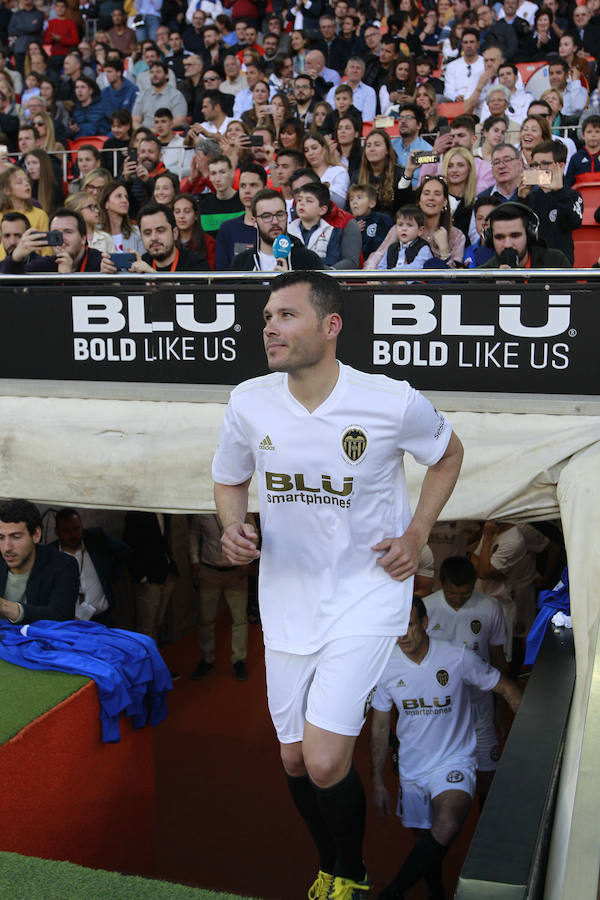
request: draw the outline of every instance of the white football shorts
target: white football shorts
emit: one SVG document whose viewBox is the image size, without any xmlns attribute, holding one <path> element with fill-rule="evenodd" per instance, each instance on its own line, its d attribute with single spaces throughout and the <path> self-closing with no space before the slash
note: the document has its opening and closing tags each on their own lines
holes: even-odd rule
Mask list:
<svg viewBox="0 0 600 900">
<path fill-rule="evenodd" d="M 474 759 L 463 758 L 449 759 L 444 766 L 432 770 L 417 781 L 413 781 L 401 779 L 401 784 L 396 811 L 405 827 L 427 830 L 431 828 L 433 821 L 432 800 L 440 794 L 450 790 L 459 790 L 467 793 L 473 798 L 475 789 L 476 775 Z"/>
</svg>

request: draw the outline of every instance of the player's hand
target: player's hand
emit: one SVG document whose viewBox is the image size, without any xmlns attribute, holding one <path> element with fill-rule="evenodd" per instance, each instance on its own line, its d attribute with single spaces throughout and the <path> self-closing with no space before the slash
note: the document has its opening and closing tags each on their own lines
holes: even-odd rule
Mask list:
<svg viewBox="0 0 600 900">
<path fill-rule="evenodd" d="M 384 569 L 393 580 L 403 581 L 416 573 L 423 544 L 417 538 L 410 534 L 406 533 L 400 538 L 386 538 L 370 548 L 375 551 L 386 551 L 383 556 L 379 557 L 376 564 Z"/>
<path fill-rule="evenodd" d="M 260 553 L 257 549 L 258 535 L 253 525 L 245 523 L 234 523 L 225 528 L 221 538 L 221 542 L 223 553 L 230 562 L 235 565 L 246 565 L 259 557 Z"/>
<path fill-rule="evenodd" d="M 381 785 L 374 785 L 372 793 L 373 802 L 381 818 L 383 818 L 392 811 L 390 801 L 389 793 L 386 788 L 382 783 Z"/>
</svg>

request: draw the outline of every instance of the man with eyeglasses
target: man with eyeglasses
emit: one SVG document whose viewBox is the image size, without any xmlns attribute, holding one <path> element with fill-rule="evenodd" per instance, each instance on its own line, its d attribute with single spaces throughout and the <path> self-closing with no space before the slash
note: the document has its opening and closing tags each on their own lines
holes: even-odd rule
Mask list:
<svg viewBox="0 0 600 900">
<path fill-rule="evenodd" d="M 288 235 L 292 247 L 287 258 L 276 258 L 274 254 L 274 243 L 277 237 L 286 233 L 288 216 L 285 200 L 279 192 L 267 188 L 258 192 L 252 200 L 251 209 L 257 231 L 255 247 L 238 253 L 232 261 L 230 269 L 236 271 L 247 271 L 284 272 L 295 270 L 323 269 L 323 263 L 318 255 L 305 247 L 298 239 Z"/>
<path fill-rule="evenodd" d="M 486 197 L 496 197 L 502 202 L 519 200 L 518 189 L 523 168 L 519 152 L 512 144 L 501 143 L 494 148 L 491 159 L 491 167 L 494 183 L 486 189 L 477 194 L 477 198 Z M 479 238 L 476 226 L 474 214 L 471 214 L 468 237 L 470 244 L 476 243 Z"/>
<path fill-rule="evenodd" d="M 422 152 L 432 152 L 432 146 L 419 135 L 425 121 L 423 110 L 415 104 L 408 103 L 401 106 L 398 118 L 398 128 L 400 137 L 392 140 L 392 145 L 398 159 L 398 165 L 405 168 L 412 153 Z M 412 176 L 412 186 L 417 188 L 420 168 L 416 167 Z M 411 180 L 406 174 L 400 182 L 400 187 L 408 187 Z"/>
<path fill-rule="evenodd" d="M 445 75 L 444 96 L 449 100 L 455 102 L 463 101 L 469 98 L 476 89 L 479 78 L 484 70 L 484 64 L 483 57 L 479 55 L 479 33 L 477 29 L 468 27 L 463 30 L 461 42 L 462 48 L 462 56 L 448 64 Z"/>
</svg>

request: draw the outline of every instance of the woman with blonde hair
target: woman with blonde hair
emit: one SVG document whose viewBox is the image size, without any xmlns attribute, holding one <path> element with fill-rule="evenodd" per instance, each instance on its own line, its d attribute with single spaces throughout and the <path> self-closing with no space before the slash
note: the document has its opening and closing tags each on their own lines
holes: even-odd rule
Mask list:
<svg viewBox="0 0 600 900">
<path fill-rule="evenodd" d="M 91 194 L 98 200 L 104 188 L 113 182 L 113 177 L 109 171 L 101 166 L 93 169 L 85 175 L 81 182 L 81 190 Z"/>
<path fill-rule="evenodd" d="M 41 144 L 41 148 L 47 152 L 54 151 L 62 151 L 66 148 L 56 140 L 54 124 L 51 116 L 45 111 L 33 113 L 31 118 L 31 122 L 36 128 L 40 137 Z"/>
<path fill-rule="evenodd" d="M 13 166 L 0 173 L 0 221 L 4 214 L 10 211 L 16 211 L 24 213 L 27 217 L 31 227 L 41 231 L 48 231 L 48 215 L 44 210 L 33 205 L 32 200 L 33 189 L 31 179 L 25 171 L 18 167 Z"/>
<path fill-rule="evenodd" d="M 448 185 L 449 201 L 453 224 L 468 238 L 470 220 L 477 191 L 477 181 L 475 165 L 473 157 L 469 150 L 461 146 L 457 146 L 452 148 L 444 154 L 441 173 Z"/>
<path fill-rule="evenodd" d="M 45 150 L 35 148 L 24 155 L 24 162 L 25 168 L 32 182 L 32 197 L 39 202 L 42 208 L 49 217 L 54 209 L 63 205 L 64 197 L 61 187 L 56 180 L 54 170 L 50 158 Z"/>
<path fill-rule="evenodd" d="M 66 207 L 81 213 L 86 223 L 87 231 L 87 241 L 89 246 L 102 252 L 115 253 L 115 248 L 112 236 L 100 228 L 100 207 L 97 198 L 84 191 L 69 195 L 65 203 Z"/>
</svg>

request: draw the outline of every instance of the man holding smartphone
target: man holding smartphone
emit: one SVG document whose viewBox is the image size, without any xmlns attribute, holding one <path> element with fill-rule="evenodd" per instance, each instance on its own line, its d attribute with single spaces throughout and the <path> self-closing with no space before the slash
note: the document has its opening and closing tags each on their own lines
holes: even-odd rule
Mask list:
<svg viewBox="0 0 600 900">
<path fill-rule="evenodd" d="M 564 185 L 564 174 L 567 156 L 567 147 L 558 141 L 550 140 L 539 144 L 532 150 L 532 166 L 523 173 L 518 190 L 519 199 L 536 213 L 540 219 L 539 234 L 548 245 L 561 250 L 573 266 L 574 260 L 574 251 L 572 231 L 582 226 L 583 202 L 581 195 L 575 190 Z"/>
<path fill-rule="evenodd" d="M 62 274 L 68 274 L 80 272 L 100 272 L 102 253 L 87 245 L 87 227 L 82 215 L 77 211 L 60 207 L 54 214 L 50 223 L 50 232 L 42 232 L 32 228 L 26 230 L 19 242 L 10 255 L 3 261 L 0 271 L 4 274 L 18 274 L 56 272 Z M 38 251 L 46 247 L 52 247 L 52 255 L 41 257 Z"/>
</svg>

